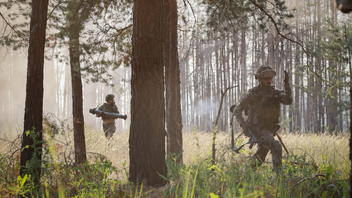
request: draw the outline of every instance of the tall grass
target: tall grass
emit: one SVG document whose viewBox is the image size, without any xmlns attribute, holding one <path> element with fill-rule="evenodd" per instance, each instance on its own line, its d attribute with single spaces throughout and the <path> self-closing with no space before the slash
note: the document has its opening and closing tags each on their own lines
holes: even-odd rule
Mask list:
<svg viewBox="0 0 352 198">
<path fill-rule="evenodd" d="M 348 178 L 351 165 L 348 158 L 349 150 L 348 143 L 349 135 L 339 133 L 331 135 L 327 133 L 315 134 L 281 134 L 282 140 L 291 153 L 287 155 L 284 150 L 283 168 L 279 178 L 272 169 L 271 154 L 268 154 L 266 161 L 256 172 L 246 169 L 248 158 L 255 152 L 256 148 L 250 149 L 246 146 L 239 154 L 232 152 L 230 146 L 230 135 L 226 133 L 218 133 L 216 140 L 216 165 L 211 164 L 212 133 L 199 132 L 195 130 L 191 132 L 183 132 L 183 165 L 176 164 L 174 160 L 168 159 L 168 185 L 160 188 L 155 188 L 144 186 L 135 186 L 128 182 L 129 160 L 129 132 L 116 134 L 108 141 L 101 131 L 96 131 L 86 127 L 86 136 L 87 154 L 89 162 L 81 166 L 74 166 L 73 130 L 64 130 L 55 133 L 52 143 L 46 145 L 49 149 L 45 155 L 43 168 L 42 187 L 43 191 L 40 197 L 140 197 L 294 197 L 347 197 Z M 12 134 L 1 132 L 0 137 L 0 197 L 14 196 L 25 188 L 20 189 L 18 177 L 19 165 L 20 138 Z M 241 137 L 235 141 L 238 146 L 247 140 Z M 45 136 L 48 141 L 51 128 L 46 128 Z M 63 189 L 59 184 L 65 184 Z"/>
</svg>

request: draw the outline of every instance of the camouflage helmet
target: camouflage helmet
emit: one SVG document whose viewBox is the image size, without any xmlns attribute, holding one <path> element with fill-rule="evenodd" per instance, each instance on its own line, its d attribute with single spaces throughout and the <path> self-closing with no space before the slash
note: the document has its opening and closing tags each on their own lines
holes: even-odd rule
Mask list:
<svg viewBox="0 0 352 198">
<path fill-rule="evenodd" d="M 112 94 L 108 94 L 108 96 L 107 94 L 105 98 L 106 102 L 112 101 L 110 100 L 114 99 L 115 96 Z"/>
<path fill-rule="evenodd" d="M 263 66 L 258 67 L 255 73 L 255 77 L 256 79 L 260 78 L 264 78 L 271 77 L 271 78 L 276 76 L 276 72 L 269 66 L 265 65 L 261 65 Z"/>
</svg>

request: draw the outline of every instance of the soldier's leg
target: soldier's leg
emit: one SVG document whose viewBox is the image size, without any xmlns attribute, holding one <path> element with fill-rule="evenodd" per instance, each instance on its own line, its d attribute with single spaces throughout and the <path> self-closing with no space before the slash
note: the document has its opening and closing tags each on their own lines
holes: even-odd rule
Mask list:
<svg viewBox="0 0 352 198">
<path fill-rule="evenodd" d="M 271 141 L 270 144 L 272 155 L 272 161 L 274 169 L 278 175 L 279 173 L 279 169 L 282 165 L 282 147 L 281 143 L 277 140 L 273 140 L 275 141 Z"/>
<path fill-rule="evenodd" d="M 103 131 L 105 136 L 107 137 L 108 130 L 109 128 L 109 124 L 107 123 L 103 123 Z"/>
<path fill-rule="evenodd" d="M 278 169 L 282 166 L 282 148 L 281 143 L 277 140 L 275 140 L 275 139 L 271 132 L 267 130 L 263 130 L 262 133 L 263 146 L 270 150 L 272 153 L 272 161 L 275 172 L 278 173 Z"/>
<path fill-rule="evenodd" d="M 253 170 L 254 171 L 255 171 L 257 167 L 261 166 L 265 160 L 266 157 L 269 151 L 269 149 L 263 146 L 260 146 L 256 152 L 250 159 L 250 166 Z"/>
<path fill-rule="evenodd" d="M 109 138 L 111 138 L 115 132 L 116 130 L 115 122 L 111 123 L 109 123 L 109 125 L 106 137 Z"/>
</svg>

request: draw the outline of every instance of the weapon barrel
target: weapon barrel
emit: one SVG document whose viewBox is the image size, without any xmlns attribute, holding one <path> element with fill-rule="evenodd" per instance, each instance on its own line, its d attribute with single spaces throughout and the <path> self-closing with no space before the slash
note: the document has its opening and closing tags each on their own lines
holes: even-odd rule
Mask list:
<svg viewBox="0 0 352 198">
<path fill-rule="evenodd" d="M 259 145 L 263 144 L 262 143 L 262 141 L 259 137 L 259 133 L 258 135 L 257 131 L 253 130 L 251 127 L 247 127 L 247 130 L 248 132 L 256 143 Z"/>
<path fill-rule="evenodd" d="M 90 109 L 89 112 L 93 114 L 104 115 L 108 116 L 115 119 L 119 118 L 122 119 L 126 120 L 127 119 L 127 115 L 122 115 L 117 113 L 107 112 L 102 111 L 95 109 Z"/>
</svg>

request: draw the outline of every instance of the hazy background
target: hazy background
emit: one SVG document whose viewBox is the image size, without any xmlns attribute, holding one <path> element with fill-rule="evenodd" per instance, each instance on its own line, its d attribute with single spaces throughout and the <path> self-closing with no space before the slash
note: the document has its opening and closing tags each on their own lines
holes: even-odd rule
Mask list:
<svg viewBox="0 0 352 198">
<path fill-rule="evenodd" d="M 26 92 L 27 58 L 27 51 L 15 51 L 8 49 L 2 48 L 0 52 L 1 56 L 0 69 L 0 131 L 5 132 L 22 133 L 24 116 L 24 108 Z M 121 67 L 114 72 L 112 83 L 116 86 L 111 87 L 101 83 L 83 82 L 83 90 L 84 114 L 85 124 L 97 130 L 101 129 L 101 119 L 89 113 L 89 109 L 102 105 L 105 101 L 105 95 L 111 93 L 115 95 L 116 104 L 121 114 L 127 114 L 127 120 L 117 119 L 116 124 L 118 133 L 124 131 L 129 128 L 130 109 L 129 105 L 130 101 L 130 83 L 129 85 L 130 68 Z M 65 121 L 72 122 L 72 92 L 71 85 L 70 68 L 68 64 L 63 63 L 53 60 L 51 61 L 45 60 L 44 73 L 44 115 L 53 114 L 57 117 L 58 121 Z"/>
<path fill-rule="evenodd" d="M 192 0 L 187 4 L 179 4 L 178 39 L 181 87 L 180 88 L 183 130 L 188 132 L 194 130 L 196 126 L 199 131 L 213 131 L 221 98 L 221 93 L 230 87 L 234 87 L 227 92 L 224 98 L 222 109 L 218 123 L 220 131 L 229 131 L 231 120 L 230 106 L 237 103 L 243 93 L 257 84 L 253 74 L 260 65 L 271 65 L 277 72 L 277 76 L 273 79 L 277 89 L 283 89 L 284 70 L 291 74 L 292 93 L 294 100 L 291 106 L 282 105 L 281 112 L 281 129 L 300 133 L 330 131 L 334 130 L 348 132 L 349 120 L 349 86 L 346 82 L 350 82 L 348 63 L 338 64 L 333 58 L 338 56 L 336 52 L 328 54 L 331 58 L 327 57 L 324 51 L 316 57 L 307 57 L 300 46 L 278 35 L 272 23 L 267 23 L 268 32 L 261 30 L 254 18 L 249 18 L 247 27 L 237 31 L 230 29 L 221 35 L 217 32 L 208 33 L 212 28 L 205 25 L 207 17 L 204 6 L 199 5 L 199 1 Z M 0 132 L 22 133 L 24 114 L 27 60 L 27 49 L 21 49 L 17 51 L 2 47 L 0 53 Z M 291 27 L 292 38 L 305 46 L 307 41 L 315 41 L 320 34 L 325 44 L 334 39 L 327 29 L 332 27 L 327 22 L 328 18 L 334 26 L 350 28 L 351 14 L 344 15 L 336 10 L 331 1 L 303 0 L 290 0 L 285 3 L 291 9 L 296 8 L 295 17 L 286 21 Z M 113 75 L 111 83 L 115 87 L 109 87 L 102 83 L 86 83 L 83 78 L 83 103 L 85 124 L 95 130 L 102 128 L 100 119 L 89 113 L 89 109 L 104 104 L 105 95 L 111 93 L 115 95 L 116 104 L 121 114 L 127 114 L 128 117 L 126 121 L 120 119 L 116 121 L 117 133 L 129 130 L 130 119 L 130 102 L 131 98 L 130 81 L 131 69 L 122 66 L 109 74 Z M 45 61 L 44 86 L 44 114 L 53 116 L 62 121 L 72 122 L 72 99 L 70 65 L 55 60 Z M 0 32 L 9 31 L 9 27 L 4 26 L 4 21 L 0 19 Z M 56 54 L 58 51 L 46 50 L 47 55 Z M 307 68 L 308 58 L 315 67 Z M 318 78 L 313 72 L 321 73 L 322 79 Z M 14 11 L 0 9 L 4 14 Z M 60 52 L 67 56 L 66 48 Z"/>
</svg>

